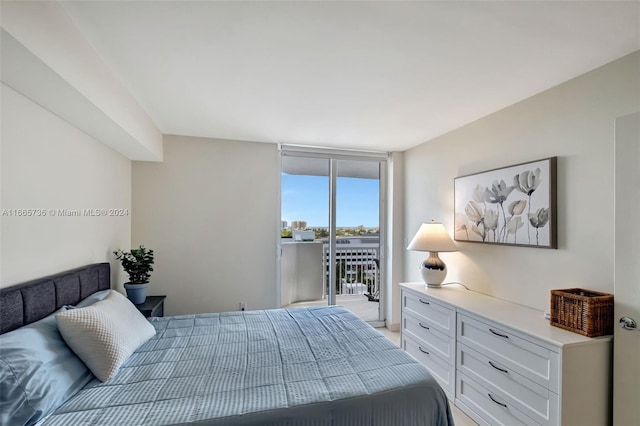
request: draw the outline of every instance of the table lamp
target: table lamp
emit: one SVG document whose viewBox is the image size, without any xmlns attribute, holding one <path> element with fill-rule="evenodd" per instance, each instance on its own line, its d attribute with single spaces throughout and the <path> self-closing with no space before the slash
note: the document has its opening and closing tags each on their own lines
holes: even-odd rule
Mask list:
<svg viewBox="0 0 640 426">
<path fill-rule="evenodd" d="M 448 252 L 457 251 L 457 248 L 444 227 L 443 224 L 432 221 L 431 222 L 422 224 L 406 249 L 416 251 L 429 251 L 429 256 L 421 263 L 420 267 L 423 279 L 428 287 L 436 288 L 440 288 L 447 274 L 446 264 L 438 257 L 438 252 Z"/>
</svg>

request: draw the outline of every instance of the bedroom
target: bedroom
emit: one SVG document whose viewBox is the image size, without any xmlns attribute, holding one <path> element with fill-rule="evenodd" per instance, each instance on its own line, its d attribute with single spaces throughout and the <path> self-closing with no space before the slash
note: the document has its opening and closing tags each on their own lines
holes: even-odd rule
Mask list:
<svg viewBox="0 0 640 426">
<path fill-rule="evenodd" d="M 39 221 L 1 217 L 1 287 L 93 262 L 110 261 L 118 286 L 126 280 L 110 254 L 112 250 L 145 244 L 157 250 L 153 292 L 168 295 L 167 314 L 236 310 L 238 300 L 246 300 L 251 309 L 274 308 L 278 211 L 278 152 L 276 143 L 234 142 L 211 135 L 188 136 L 189 130 L 162 132 L 130 98 L 114 96 L 121 93 L 106 69 L 95 64 L 92 57 L 78 59 L 82 65 L 64 56 L 68 52 L 85 53 L 80 42 L 72 38 L 78 30 L 59 33 L 65 53 L 48 46 L 39 31 L 62 23 L 49 15 L 41 25 L 27 25 L 3 6 L 2 27 L 25 47 L 115 122 L 123 135 L 133 140 L 119 152 L 58 117 L 32 101 L 38 94 L 12 88 L 2 80 L 2 208 L 40 207 L 58 209 L 101 207 L 130 209 L 131 216 L 118 218 L 43 218 Z M 590 44 L 569 40 L 583 57 L 583 69 L 572 71 L 560 56 L 552 59 L 548 68 L 564 78 L 530 93 L 513 93 L 514 99 L 412 147 L 393 151 L 390 179 L 393 194 L 390 284 L 387 306 L 387 328 L 400 326 L 398 282 L 419 280 L 420 254 L 404 250 L 421 222 L 435 218 L 453 232 L 453 177 L 551 156 L 559 156 L 559 250 L 545 250 L 460 244 L 460 252 L 442 255 L 449 266 L 449 280 L 463 282 L 474 290 L 546 311 L 550 289 L 576 286 L 614 293 L 614 158 L 613 141 L 614 119 L 639 110 L 638 15 L 622 11 L 616 17 L 626 17 L 617 32 L 608 27 L 613 40 L 602 38 L 607 50 L 598 63 L 590 58 Z M 459 94 L 450 100 L 460 109 L 471 108 L 472 99 Z M 27 81 L 28 88 L 41 90 L 45 96 L 38 103 L 47 105 L 46 95 L 56 94 Z M 35 73 L 36 81 L 55 84 L 55 77 Z M 251 259 L 251 267 L 238 263 L 238 259 Z M 37 12 L 34 5 L 28 13 L 57 13 L 51 10 Z M 171 89 L 179 92 L 182 83 L 174 82 Z M 159 161 L 163 162 L 130 161 L 132 158 Z"/>
</svg>

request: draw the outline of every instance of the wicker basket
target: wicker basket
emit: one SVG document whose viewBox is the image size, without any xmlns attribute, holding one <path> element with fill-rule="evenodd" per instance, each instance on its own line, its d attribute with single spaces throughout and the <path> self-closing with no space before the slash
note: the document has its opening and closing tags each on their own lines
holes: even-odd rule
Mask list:
<svg viewBox="0 0 640 426">
<path fill-rule="evenodd" d="M 590 337 L 594 337 L 613 334 L 614 295 L 577 288 L 565 289 L 551 290 L 551 316 L 550 321 L 551 325 Z"/>
</svg>

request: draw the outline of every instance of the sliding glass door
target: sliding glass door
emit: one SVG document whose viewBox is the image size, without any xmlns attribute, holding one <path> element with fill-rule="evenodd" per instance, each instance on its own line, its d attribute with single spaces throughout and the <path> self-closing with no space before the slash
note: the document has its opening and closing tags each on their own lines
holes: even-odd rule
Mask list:
<svg viewBox="0 0 640 426">
<path fill-rule="evenodd" d="M 384 296 L 383 275 L 384 208 L 383 197 L 385 185 L 386 154 L 365 155 L 335 151 L 305 150 L 298 148 L 282 147 L 281 233 L 280 286 L 282 306 L 303 306 L 324 304 L 344 306 L 365 320 L 377 325 L 383 325 L 384 317 L 380 302 Z"/>
</svg>

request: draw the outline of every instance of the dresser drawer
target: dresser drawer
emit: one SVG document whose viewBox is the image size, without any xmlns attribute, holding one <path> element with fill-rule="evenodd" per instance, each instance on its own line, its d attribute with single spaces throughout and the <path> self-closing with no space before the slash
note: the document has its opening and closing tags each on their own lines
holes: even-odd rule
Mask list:
<svg viewBox="0 0 640 426">
<path fill-rule="evenodd" d="M 508 426 L 531 425 L 539 425 L 534 420 L 528 417 L 516 408 L 510 405 L 500 397 L 496 395 L 468 377 L 463 374 L 459 374 L 457 380 L 456 395 L 456 399 L 470 409 L 487 424 L 493 426 L 503 425 Z"/>
<path fill-rule="evenodd" d="M 452 365 L 455 365 L 455 340 L 431 326 L 426 324 L 424 320 L 422 320 L 407 312 L 403 312 L 402 333 L 407 334 L 416 341 L 425 345 L 427 350 L 435 353 Z"/>
<path fill-rule="evenodd" d="M 402 341 L 402 348 L 406 351 L 427 368 L 446 393 L 449 399 L 453 399 L 455 395 L 455 366 L 450 364 L 445 360 L 441 358 L 419 343 L 403 334 Z"/>
<path fill-rule="evenodd" d="M 457 336 L 458 342 L 476 350 L 510 371 L 518 373 L 536 383 L 557 393 L 559 376 L 558 365 L 558 354 L 546 348 L 535 343 L 535 339 L 526 339 L 521 337 L 514 331 L 502 325 L 497 325 L 487 321 L 481 321 L 465 314 L 458 313 L 458 319 Z"/>
<path fill-rule="evenodd" d="M 408 312 L 433 329 L 435 329 L 451 337 L 455 337 L 455 312 L 452 307 L 436 302 L 430 297 L 424 295 L 420 295 L 407 291 L 403 291 L 402 302 L 402 307 L 403 311 Z"/>
<path fill-rule="evenodd" d="M 457 366 L 458 372 L 473 380 L 489 390 L 508 405 L 514 407 L 540 424 L 549 424 L 551 420 L 557 418 L 559 401 L 558 396 L 547 389 L 514 372 L 509 370 L 497 362 L 470 348 L 460 343 L 457 352 Z"/>
</svg>

